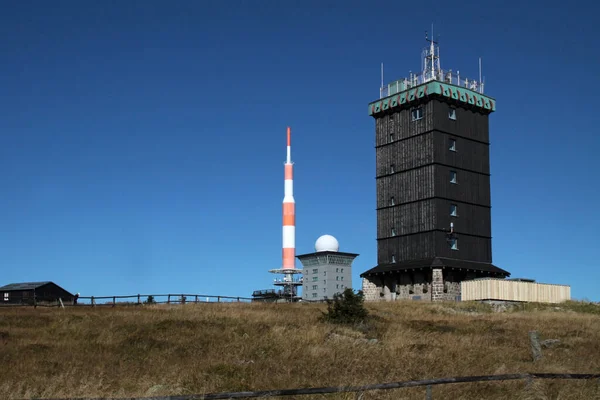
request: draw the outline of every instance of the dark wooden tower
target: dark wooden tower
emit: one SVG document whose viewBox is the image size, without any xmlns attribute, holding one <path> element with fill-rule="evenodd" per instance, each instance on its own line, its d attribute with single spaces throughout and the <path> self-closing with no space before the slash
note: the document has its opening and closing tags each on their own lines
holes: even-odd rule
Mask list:
<svg viewBox="0 0 600 400">
<path fill-rule="evenodd" d="M 366 297 L 370 300 L 404 298 L 436 300 L 455 299 L 460 295 L 460 281 L 484 276 L 504 278 L 511 274 L 492 264 L 489 135 L 489 116 L 496 108 L 495 100 L 483 94 L 483 82 L 463 78 L 439 67 L 439 51 L 434 41 L 430 40 L 430 47 L 424 51 L 423 72 L 381 87 L 380 99 L 369 104 L 369 113 L 375 120 L 377 215 L 377 266 L 361 274 Z"/>
</svg>

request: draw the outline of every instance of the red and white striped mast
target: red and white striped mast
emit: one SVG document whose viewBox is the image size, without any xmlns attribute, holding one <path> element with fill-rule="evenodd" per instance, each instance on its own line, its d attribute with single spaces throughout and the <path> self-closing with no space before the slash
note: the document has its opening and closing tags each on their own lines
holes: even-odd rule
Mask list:
<svg viewBox="0 0 600 400">
<path fill-rule="evenodd" d="M 302 285 L 302 279 L 294 280 L 293 274 L 302 274 L 303 270 L 295 268 L 295 202 L 293 190 L 293 163 L 291 160 L 291 128 L 287 126 L 287 156 L 284 165 L 284 197 L 282 207 L 282 268 L 268 271 L 272 273 L 284 274 L 284 280 L 275 280 L 275 285 L 285 287 L 284 293 L 286 297 L 290 297 L 292 300 L 297 297 L 295 288 Z"/>
<path fill-rule="evenodd" d="M 289 126 L 287 129 L 287 156 L 285 164 L 283 211 L 282 251 L 282 270 L 295 269 L 295 202 L 293 194 L 293 164 L 291 160 L 291 130 Z"/>
</svg>

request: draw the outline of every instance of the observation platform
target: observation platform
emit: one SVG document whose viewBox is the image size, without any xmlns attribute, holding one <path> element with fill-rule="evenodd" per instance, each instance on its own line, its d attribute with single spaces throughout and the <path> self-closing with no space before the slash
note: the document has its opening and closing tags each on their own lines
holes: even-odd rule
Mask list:
<svg viewBox="0 0 600 400">
<path fill-rule="evenodd" d="M 397 107 L 401 107 L 413 103 L 418 103 L 420 99 L 429 96 L 445 97 L 472 107 L 478 107 L 490 113 L 496 110 L 496 100 L 484 94 L 484 84 L 475 80 L 461 79 L 460 74 L 454 74 L 451 70 L 445 71 L 440 69 L 433 72 L 412 74 L 407 78 L 394 81 L 380 88 L 380 99 L 369 103 L 369 115 L 373 116 Z"/>
</svg>

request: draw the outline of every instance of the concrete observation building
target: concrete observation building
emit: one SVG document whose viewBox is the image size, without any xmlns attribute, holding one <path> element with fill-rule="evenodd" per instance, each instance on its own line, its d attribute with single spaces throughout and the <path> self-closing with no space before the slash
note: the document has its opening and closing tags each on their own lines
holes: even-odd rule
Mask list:
<svg viewBox="0 0 600 400">
<path fill-rule="evenodd" d="M 332 299 L 334 294 L 343 292 L 345 288 L 352 288 L 352 263 L 359 254 L 339 252 L 339 244 L 336 238 L 330 235 L 323 235 L 316 240 L 314 253 L 299 255 L 297 257 L 303 265 L 303 281 L 302 296 L 303 300 L 312 301 L 319 300 Z"/>
<path fill-rule="evenodd" d="M 382 82 L 379 100 L 369 103 L 369 114 L 375 121 L 377 244 L 377 265 L 360 275 L 366 300 L 384 300 L 405 299 L 438 301 L 443 300 L 459 300 L 461 295 L 461 282 L 478 278 L 507 278 L 508 272 L 492 264 L 489 115 L 496 110 L 496 100 L 484 94 L 484 83 L 481 79 L 481 63 L 479 80 L 469 79 L 457 72 L 441 69 L 437 41 L 427 39 L 429 46 L 423 50 L 422 71 L 386 85 Z"/>
</svg>

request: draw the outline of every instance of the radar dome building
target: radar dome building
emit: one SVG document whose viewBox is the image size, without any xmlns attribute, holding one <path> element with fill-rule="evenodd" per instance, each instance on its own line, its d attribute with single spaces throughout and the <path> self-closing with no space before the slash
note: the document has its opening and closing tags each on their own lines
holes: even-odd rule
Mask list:
<svg viewBox="0 0 600 400">
<path fill-rule="evenodd" d="M 340 252 L 338 240 L 334 236 L 328 235 L 322 235 L 315 241 L 315 252 L 296 256 L 303 265 L 303 281 L 302 296 L 303 300 L 314 301 L 319 300 L 332 299 L 336 293 L 342 293 L 346 287 L 352 288 L 352 264 L 354 260 L 359 254 Z"/>
<path fill-rule="evenodd" d="M 323 235 L 319 237 L 315 243 L 315 251 L 318 252 L 328 251 L 337 252 L 339 251 L 339 243 L 336 238 L 330 235 Z"/>
</svg>

